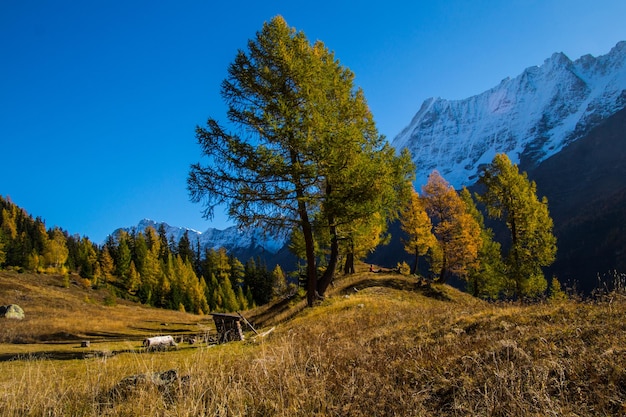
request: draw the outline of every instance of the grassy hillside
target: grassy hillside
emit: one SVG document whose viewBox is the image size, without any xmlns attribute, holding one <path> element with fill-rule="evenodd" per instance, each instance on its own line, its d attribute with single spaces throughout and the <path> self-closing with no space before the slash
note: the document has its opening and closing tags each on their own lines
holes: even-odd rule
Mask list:
<svg viewBox="0 0 626 417">
<path fill-rule="evenodd" d="M 200 344 L 168 352 L 146 353 L 132 352 L 81 360 L 30 359 L 0 362 L 0 416 L 46 415 L 271 416 L 394 416 L 470 415 L 499 416 L 600 416 L 625 414 L 626 386 L 626 301 L 617 294 L 600 303 L 568 302 L 525 306 L 486 304 L 446 286 L 426 286 L 416 280 L 398 275 L 361 272 L 336 283 L 329 297 L 314 309 L 305 309 L 302 302 L 287 299 L 246 313 L 262 332 L 274 327 L 274 331 L 262 338 L 248 332 L 246 341 L 216 346 Z M 144 324 L 166 321 L 161 312 L 129 305 L 105 306 L 96 295 L 89 295 L 89 301 L 79 301 L 85 295 L 76 295 L 76 304 L 67 297 L 60 310 L 97 317 L 88 325 L 65 329 L 58 323 L 53 331 L 32 331 L 27 319 L 23 324 L 11 324 L 13 335 L 19 335 L 23 325 L 34 340 L 36 334 L 66 333 L 86 337 L 90 327 L 99 324 L 97 334 L 114 334 L 133 348 Z M 6 291 L 21 291 L 24 305 L 36 306 L 45 300 L 44 292 L 71 291 L 60 287 L 28 288 L 22 277 L 1 275 L 0 303 L 6 303 Z M 209 326 L 204 318 L 164 311 L 169 322 L 187 326 Z M 36 314 L 60 314 L 56 297 L 51 304 Z M 18 278 L 21 288 L 4 289 L 8 278 Z M 172 378 L 156 373 L 175 369 Z M 3 320 L 0 327 L 4 340 L 8 339 Z M 120 310 L 127 319 L 112 319 Z M 5 352 L 18 345 L 4 344 L 2 348 Z M 123 379 L 131 375 L 146 375 L 141 378 Z"/>
<path fill-rule="evenodd" d="M 166 332 L 196 332 L 209 322 L 208 318 L 173 311 L 143 307 L 114 297 L 105 289 L 93 291 L 86 282 L 77 275 L 67 277 L 41 274 L 20 274 L 8 271 L 0 271 L 0 305 L 17 304 L 25 310 L 26 319 L 22 321 L 3 320 L 0 329 L 0 343 L 55 343 L 82 340 L 100 341 L 127 340 L 140 340 L 149 335 L 154 335 Z"/>
</svg>

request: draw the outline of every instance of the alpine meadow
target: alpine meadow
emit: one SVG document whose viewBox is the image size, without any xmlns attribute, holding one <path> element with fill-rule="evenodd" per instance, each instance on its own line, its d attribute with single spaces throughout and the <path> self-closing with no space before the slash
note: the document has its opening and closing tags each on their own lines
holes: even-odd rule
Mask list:
<svg viewBox="0 0 626 417">
<path fill-rule="evenodd" d="M 209 221 L 223 208 L 240 233 L 248 234 L 246 259 L 223 246 L 203 245 L 190 228 L 173 235 L 164 225 L 145 220 L 145 229 L 118 229 L 101 244 L 46 224 L 6 197 L 0 196 L 0 416 L 234 416 L 626 416 L 626 273 L 614 269 L 593 291 L 583 292 L 550 272 L 558 257 L 557 219 L 551 216 L 551 202 L 514 156 L 499 150 L 476 159 L 475 184 L 455 188 L 436 167 L 425 176 L 423 166 L 416 166 L 417 140 L 399 150 L 380 134 L 362 88 L 355 81 L 356 77 L 320 39 L 313 42 L 279 15 L 265 22 L 229 64 L 219 90 L 226 112 L 223 120 L 212 115 L 194 130 L 200 158 L 185 171 L 188 197 Z M 454 128 L 438 126 L 443 116 L 423 117 L 435 108 L 424 106 L 400 137 L 406 141 Z M 275 262 L 257 237 L 285 239 Z M 423 145 L 439 157 L 446 153 L 444 141 Z"/>
</svg>

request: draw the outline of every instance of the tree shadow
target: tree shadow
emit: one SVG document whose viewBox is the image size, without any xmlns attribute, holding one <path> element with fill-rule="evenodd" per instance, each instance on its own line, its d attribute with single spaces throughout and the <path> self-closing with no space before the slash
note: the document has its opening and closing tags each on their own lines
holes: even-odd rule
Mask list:
<svg viewBox="0 0 626 417">
<path fill-rule="evenodd" d="M 367 288 L 380 287 L 384 287 L 404 291 L 416 292 L 421 294 L 426 297 L 435 299 L 441 301 L 451 301 L 451 298 L 439 288 L 430 284 L 431 283 L 421 280 L 411 280 L 406 278 L 396 277 L 389 277 L 385 278 L 364 278 L 353 283 L 339 292 L 342 295 L 349 295 Z"/>
</svg>

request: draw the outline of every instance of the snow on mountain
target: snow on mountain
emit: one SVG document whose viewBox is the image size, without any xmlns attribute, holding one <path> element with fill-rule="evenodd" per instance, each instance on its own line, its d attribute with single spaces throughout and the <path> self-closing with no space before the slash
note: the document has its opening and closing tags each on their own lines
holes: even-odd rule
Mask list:
<svg viewBox="0 0 626 417">
<path fill-rule="evenodd" d="M 139 232 L 144 232 L 149 226 L 158 231 L 161 224 L 163 224 L 168 239 L 177 243 L 186 231 L 193 248 L 199 241 L 201 250 L 208 249 L 206 248 L 218 250 L 222 246 L 229 251 L 236 249 L 245 248 L 256 249 L 274 254 L 278 252 L 287 242 L 283 239 L 274 239 L 263 235 L 262 230 L 241 230 L 234 226 L 222 230 L 214 228 L 210 228 L 203 232 L 183 227 L 171 226 L 163 222 L 158 222 L 148 219 L 144 219 L 139 222 L 137 226 L 132 228 L 123 228 L 127 231 L 134 229 Z"/>
<path fill-rule="evenodd" d="M 480 166 L 491 162 L 496 153 L 507 153 L 513 162 L 535 165 L 557 153 L 567 145 L 583 136 L 602 121 L 626 106 L 626 42 L 621 41 L 606 55 L 596 57 L 586 55 L 573 62 L 564 53 L 555 53 L 541 65 L 528 68 L 518 77 L 505 79 L 497 86 L 481 94 L 462 100 L 451 101 L 439 98 L 427 99 L 407 127 L 391 141 L 396 149 L 408 148 L 417 167 L 416 186 L 426 184 L 428 175 L 435 169 L 456 188 L 476 182 Z"/>
</svg>

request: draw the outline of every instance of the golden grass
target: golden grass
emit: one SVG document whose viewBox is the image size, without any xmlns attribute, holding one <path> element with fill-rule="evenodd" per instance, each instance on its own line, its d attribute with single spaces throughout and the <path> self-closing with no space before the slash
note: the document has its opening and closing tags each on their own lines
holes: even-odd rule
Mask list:
<svg viewBox="0 0 626 417">
<path fill-rule="evenodd" d="M 95 341 L 116 339 L 125 340 L 141 340 L 144 336 L 175 332 L 198 332 L 210 328 L 210 320 L 204 317 L 167 310 L 143 307 L 136 304 L 119 300 L 115 306 L 107 306 L 105 301 L 110 295 L 106 289 L 96 291 L 84 288 L 79 282 L 80 277 L 72 277 L 69 288 L 64 287 L 64 277 L 60 276 L 21 274 L 0 270 L 0 304 L 19 304 L 25 311 L 26 317 L 23 321 L 4 320 L 0 329 L 0 343 L 26 343 L 89 340 Z"/>
<path fill-rule="evenodd" d="M 423 286 L 416 280 L 394 275 L 362 273 L 336 283 L 331 296 L 314 309 L 301 309 L 300 303 L 287 300 L 245 314 L 267 328 L 276 325 L 276 330 L 264 338 L 211 347 L 205 345 L 164 353 L 125 353 L 110 357 L 71 361 L 31 360 L 0 363 L 0 416 L 42 415 L 107 416 L 153 415 L 160 416 L 584 416 L 625 415 L 626 390 L 626 300 L 617 296 L 609 303 L 594 304 L 574 301 L 529 305 L 483 303 L 446 286 Z M 121 390 L 119 382 L 129 375 L 150 374 L 175 368 L 181 378 L 167 388 L 148 383 Z M 287 321 L 270 320 L 272 311 L 278 311 Z"/>
</svg>

